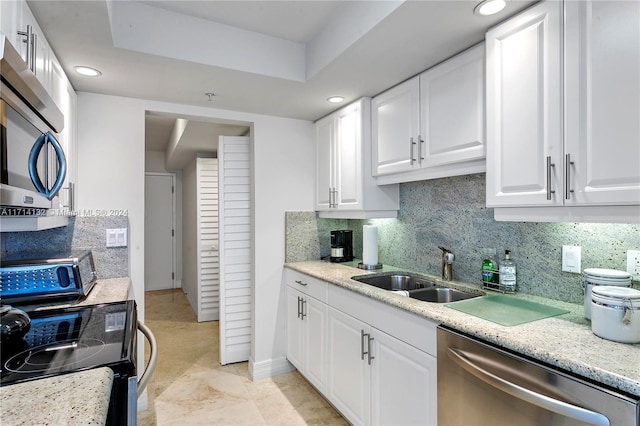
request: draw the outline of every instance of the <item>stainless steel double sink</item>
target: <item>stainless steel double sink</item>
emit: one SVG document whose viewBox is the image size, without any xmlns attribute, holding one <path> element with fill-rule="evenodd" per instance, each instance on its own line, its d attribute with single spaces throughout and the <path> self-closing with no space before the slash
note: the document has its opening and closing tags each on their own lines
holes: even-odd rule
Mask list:
<svg viewBox="0 0 640 426">
<path fill-rule="evenodd" d="M 406 291 L 409 297 L 423 301 L 435 303 L 445 303 L 468 299 L 482 295 L 444 286 L 430 278 L 414 274 L 399 272 L 389 272 L 387 273 L 362 275 L 350 277 L 352 279 L 379 288 L 390 291 Z"/>
</svg>

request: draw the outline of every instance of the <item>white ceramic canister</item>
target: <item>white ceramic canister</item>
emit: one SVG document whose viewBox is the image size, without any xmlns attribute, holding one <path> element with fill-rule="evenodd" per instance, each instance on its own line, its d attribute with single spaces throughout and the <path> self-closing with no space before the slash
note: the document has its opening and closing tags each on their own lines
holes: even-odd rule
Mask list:
<svg viewBox="0 0 640 426">
<path fill-rule="evenodd" d="M 588 268 L 583 271 L 582 278 L 582 284 L 584 295 L 584 314 L 587 319 L 591 319 L 592 290 L 593 286 L 610 286 L 631 287 L 631 275 L 626 271 L 598 268 Z"/>
<path fill-rule="evenodd" d="M 629 288 L 614 286 L 596 286 L 592 288 L 591 325 L 592 332 L 598 336 L 608 340 L 625 343 L 640 343 L 640 290 Z"/>
</svg>

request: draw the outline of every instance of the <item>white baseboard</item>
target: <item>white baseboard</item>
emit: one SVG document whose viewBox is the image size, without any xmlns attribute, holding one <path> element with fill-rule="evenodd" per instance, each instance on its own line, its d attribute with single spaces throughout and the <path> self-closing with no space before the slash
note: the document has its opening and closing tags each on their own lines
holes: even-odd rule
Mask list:
<svg viewBox="0 0 640 426">
<path fill-rule="evenodd" d="M 285 357 L 277 359 L 272 359 L 264 361 L 256 362 L 250 357 L 248 365 L 249 371 L 249 375 L 253 381 L 256 381 L 279 375 L 287 373 L 296 370 Z"/>
</svg>

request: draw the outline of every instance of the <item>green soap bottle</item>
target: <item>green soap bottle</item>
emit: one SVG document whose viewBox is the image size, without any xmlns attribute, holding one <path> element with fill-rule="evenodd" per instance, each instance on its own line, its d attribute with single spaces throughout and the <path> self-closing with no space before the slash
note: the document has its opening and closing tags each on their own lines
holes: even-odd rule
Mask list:
<svg viewBox="0 0 640 426">
<path fill-rule="evenodd" d="M 484 283 L 498 283 L 498 275 L 494 272 L 498 271 L 498 264 L 496 260 L 496 249 L 485 249 L 482 264 L 482 279 Z"/>
</svg>

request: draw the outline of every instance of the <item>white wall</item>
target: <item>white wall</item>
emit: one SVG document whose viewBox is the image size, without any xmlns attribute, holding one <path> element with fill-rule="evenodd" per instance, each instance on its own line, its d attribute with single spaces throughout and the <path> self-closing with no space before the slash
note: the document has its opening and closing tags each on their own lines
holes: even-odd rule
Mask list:
<svg viewBox="0 0 640 426">
<path fill-rule="evenodd" d="M 182 196 L 183 202 L 182 207 L 183 227 L 182 231 L 183 237 L 183 241 L 182 252 L 184 256 L 182 260 L 183 265 L 182 288 L 185 293 L 194 312 L 197 316 L 198 308 L 198 260 L 199 254 L 197 250 L 198 235 L 197 218 L 198 210 L 197 197 L 197 192 L 198 188 L 196 159 L 195 158 L 183 169 L 183 175 Z"/>
<path fill-rule="evenodd" d="M 138 305 L 140 319 L 144 320 L 144 170 L 145 166 L 144 145 L 144 123 L 146 110 L 179 115 L 205 117 L 238 121 L 253 125 L 254 180 L 255 268 L 254 272 L 255 322 L 252 362 L 261 364 L 283 360 L 285 355 L 285 302 L 281 284 L 285 234 L 284 211 L 313 210 L 314 156 L 312 122 L 224 110 L 136 99 L 116 97 L 80 92 L 78 96 L 78 170 L 78 209 L 128 209 L 130 232 L 129 259 L 130 275 Z"/>
</svg>

